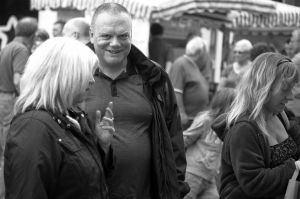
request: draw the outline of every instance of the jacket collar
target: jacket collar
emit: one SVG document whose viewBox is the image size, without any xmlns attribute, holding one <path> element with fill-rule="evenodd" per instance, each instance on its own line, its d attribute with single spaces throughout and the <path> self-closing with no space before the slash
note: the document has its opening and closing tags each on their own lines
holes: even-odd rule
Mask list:
<svg viewBox="0 0 300 199">
<path fill-rule="evenodd" d="M 151 86 L 155 88 L 156 88 L 162 85 L 166 82 L 167 78 L 167 73 L 160 67 L 152 61 L 145 56 L 138 48 L 133 45 L 132 44 L 131 49 L 128 58 L 132 64 L 132 66 L 135 66 L 138 73 L 142 76 L 143 80 Z"/>
<path fill-rule="evenodd" d="M 132 43 L 130 52 L 128 56 L 130 66 L 127 66 L 127 71 L 132 71 L 136 69 L 138 73 L 142 76 L 143 80 L 151 86 L 155 88 L 159 87 L 165 83 L 168 75 L 167 74 L 160 66 L 153 61 L 149 59 L 136 47 L 135 47 Z M 91 50 L 95 51 L 94 47 L 90 41 L 87 45 Z M 99 71 L 96 71 L 96 75 L 99 75 Z M 128 68 L 128 67 L 132 67 L 133 68 Z"/>
</svg>

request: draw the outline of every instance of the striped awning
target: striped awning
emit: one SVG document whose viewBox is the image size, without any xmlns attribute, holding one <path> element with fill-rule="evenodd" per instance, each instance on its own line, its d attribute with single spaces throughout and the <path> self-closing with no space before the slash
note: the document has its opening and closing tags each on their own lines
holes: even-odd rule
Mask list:
<svg viewBox="0 0 300 199">
<path fill-rule="evenodd" d="M 270 14 L 275 12 L 275 5 L 272 1 L 268 0 L 171 0 L 163 4 L 159 5 L 157 9 L 153 11 L 152 16 L 153 19 L 163 19 L 168 20 L 175 17 L 179 17 L 185 14 L 194 14 L 206 12 L 210 12 L 227 13 L 232 11 L 236 11 L 240 12 L 242 11 L 252 13 Z"/>
<path fill-rule="evenodd" d="M 155 7 L 151 5 L 143 2 L 141 2 L 138 0 L 30 0 L 30 3 L 31 9 L 40 10 L 47 8 L 56 9 L 63 8 L 67 8 L 81 10 L 92 10 L 99 6 L 101 4 L 107 2 L 113 2 L 121 4 L 128 9 L 128 10 L 132 15 L 134 18 L 149 19 L 151 15 L 151 13 L 154 8 Z"/>
<path fill-rule="evenodd" d="M 272 13 L 267 15 L 263 15 L 255 13 L 245 12 L 234 13 L 232 16 L 233 28 L 241 28 L 239 29 L 246 28 L 281 28 L 285 27 L 290 28 L 299 28 L 300 26 L 300 8 L 295 6 L 290 5 L 276 2 L 273 2 L 276 8 L 275 13 Z"/>
</svg>

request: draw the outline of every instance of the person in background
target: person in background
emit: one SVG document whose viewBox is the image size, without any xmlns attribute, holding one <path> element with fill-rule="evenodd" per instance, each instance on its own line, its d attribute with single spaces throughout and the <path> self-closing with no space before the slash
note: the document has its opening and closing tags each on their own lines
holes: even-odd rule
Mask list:
<svg viewBox="0 0 300 199">
<path fill-rule="evenodd" d="M 222 74 L 220 82 L 218 86 L 218 88 L 225 87 L 230 87 L 235 88 L 245 71 L 250 67 L 251 63 L 250 56 L 250 52 L 252 48 L 252 45 L 250 41 L 245 39 L 243 39 L 236 42 L 233 49 L 233 53 L 234 61 L 232 65 L 230 65 L 222 71 Z"/>
<path fill-rule="evenodd" d="M 297 67 L 297 69 L 299 72 L 300 74 L 300 29 L 297 29 L 293 31 L 292 34 L 290 41 L 291 55 L 293 63 L 294 62 Z M 298 82 L 295 87 L 293 91 L 294 95 L 294 99 L 290 101 L 287 105 L 287 107 L 295 116 L 296 120 L 300 123 L 300 83 Z"/>
<path fill-rule="evenodd" d="M 198 66 L 202 63 L 205 50 L 205 44 L 204 40 L 200 37 L 194 37 L 187 43 L 184 55 L 176 59 L 172 66 L 170 71 L 169 76 L 173 85 L 180 113 L 182 126 L 184 130 L 189 127 L 194 118 L 199 112 L 204 110 L 207 108 L 209 99 L 209 84 L 201 72 Z"/>
<path fill-rule="evenodd" d="M 61 20 L 57 20 L 59 21 L 56 21 L 53 25 L 52 33 L 53 37 L 58 37 L 63 36 L 63 31 L 62 33 L 63 29 L 64 25 L 65 25 L 65 21 Z"/>
<path fill-rule="evenodd" d="M 40 45 L 50 37 L 47 31 L 43 29 L 38 29 L 35 35 L 34 43 L 31 49 L 32 54 L 39 45 Z"/>
<path fill-rule="evenodd" d="M 200 64 L 199 62 L 198 65 L 198 66 L 201 72 L 205 78 L 209 83 L 213 84 L 213 61 L 209 53 L 207 44 L 204 39 L 205 45 L 205 50 L 203 53 L 203 59 Z M 197 37 L 201 37 L 200 35 L 195 32 L 189 32 L 186 37 L 187 44 L 192 38 Z"/>
<path fill-rule="evenodd" d="M 281 53 L 282 54 L 290 58 L 294 57 L 293 56 L 292 48 L 291 43 L 291 38 L 288 38 L 285 42 L 282 50 L 280 51 Z"/>
<path fill-rule="evenodd" d="M 7 133 L 12 117 L 12 112 L 16 97 L 19 95 L 19 82 L 32 47 L 36 31 L 37 31 L 38 24 L 36 19 L 31 17 L 26 17 L 19 20 L 16 27 L 15 31 L 15 35 L 14 39 L 1 50 L 0 55 L 0 199 L 4 198 L 3 169 L 3 154 L 5 146 Z"/>
<path fill-rule="evenodd" d="M 90 88 L 86 102 L 86 112 L 93 118 L 95 109 L 104 110 L 109 101 L 114 102 L 114 126 L 116 130 L 112 142 L 117 161 L 112 175 L 108 178 L 109 198 L 114 199 L 127 198 L 150 199 L 164 199 L 168 198 L 177 199 L 182 198 L 189 190 L 188 184 L 184 182 L 186 163 L 180 117 L 173 88 L 167 73 L 144 55 L 131 43 L 132 37 L 132 17 L 125 7 L 116 3 L 104 3 L 95 9 L 91 24 L 91 40 L 100 63 L 100 69 L 95 74 L 95 84 Z"/>
<path fill-rule="evenodd" d="M 84 18 L 79 17 L 77 18 L 73 18 L 66 22 L 63 29 L 63 36 L 65 36 L 73 38 L 87 45 L 90 40 L 89 33 L 90 29 L 90 25 L 88 21 Z"/>
<path fill-rule="evenodd" d="M 166 42 L 163 38 L 164 28 L 158 23 L 152 23 L 150 27 L 150 31 L 149 50 L 149 58 L 154 61 L 161 65 L 167 72 L 167 74 L 170 70 L 174 57 L 172 46 Z"/>
<path fill-rule="evenodd" d="M 114 162 L 111 145 L 112 137 L 114 133 L 112 103 L 108 106 L 105 112 L 93 111 L 96 116 L 95 127 L 91 127 L 91 122 L 87 120 L 87 115 L 77 107 L 85 98 L 90 85 L 94 83 L 93 72 L 100 66 L 96 55 L 87 47 L 81 43 L 69 38 L 60 37 L 47 40 L 30 56 L 20 83 L 21 91 L 15 106 L 13 121 L 9 130 L 5 153 L 5 177 L 6 199 L 28 198 L 39 199 L 58 198 L 62 199 L 101 198 L 108 198 L 108 192 L 105 176 L 111 172 Z M 100 113 L 105 113 L 103 119 Z"/>
<path fill-rule="evenodd" d="M 221 159 L 221 176 L 220 199 L 253 198 L 262 199 L 267 197 L 271 199 L 279 198 L 283 198 L 289 181 L 293 174 L 296 168 L 300 169 L 300 132 L 299 125 L 290 122 L 284 111 L 286 103 L 293 98 L 292 90 L 299 79 L 299 74 L 295 65 L 289 58 L 277 53 L 268 52 L 260 55 L 254 60 L 250 68 L 244 75 L 236 89 L 237 93 L 228 113 L 217 118 L 212 126 L 213 129 L 224 142 L 223 145 Z"/>
<path fill-rule="evenodd" d="M 210 108 L 198 114 L 189 128 L 183 132 L 184 142 L 186 149 L 187 166 L 186 179 L 191 189 L 189 193 L 185 197 L 185 199 L 218 199 L 219 197 L 215 179 L 219 172 L 220 166 L 222 142 L 211 128 L 213 121 L 220 115 L 227 112 L 235 96 L 235 90 L 232 88 L 222 88 L 216 92 L 210 104 Z"/>
<path fill-rule="evenodd" d="M 251 62 L 258 56 L 263 53 L 268 52 L 275 52 L 276 50 L 273 46 L 266 44 L 268 43 L 262 42 L 259 42 L 255 43 L 250 51 L 250 58 Z"/>
</svg>

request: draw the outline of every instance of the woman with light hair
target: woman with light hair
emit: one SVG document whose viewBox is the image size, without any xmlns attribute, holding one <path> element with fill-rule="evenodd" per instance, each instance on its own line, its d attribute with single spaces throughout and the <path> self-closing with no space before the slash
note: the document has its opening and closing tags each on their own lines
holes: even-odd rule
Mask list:
<svg viewBox="0 0 300 199">
<path fill-rule="evenodd" d="M 221 116 L 214 124 L 213 128 L 218 134 L 220 138 L 224 138 L 224 143 L 222 151 L 221 170 L 221 178 L 220 199 L 251 198 L 273 198 L 282 197 L 286 190 L 289 180 L 292 176 L 296 168 L 300 169 L 299 153 L 300 145 L 300 137 L 299 126 L 293 124 L 287 117 L 284 111 L 286 103 L 293 98 L 292 90 L 298 80 L 299 76 L 296 66 L 289 58 L 277 53 L 263 53 L 256 58 L 251 67 L 244 75 L 237 87 L 237 93 L 226 119 L 227 128 Z"/>
<path fill-rule="evenodd" d="M 113 167 L 111 143 L 111 139 L 114 132 L 113 122 L 112 103 L 106 110 L 105 115 L 101 120 L 101 113 L 96 111 L 96 127 L 91 127 L 86 115 L 78 106 L 84 99 L 90 84 L 94 83 L 93 73 L 99 66 L 97 57 L 90 49 L 80 42 L 67 38 L 58 37 L 46 41 L 30 56 L 20 83 L 20 95 L 15 105 L 15 114 L 8 135 L 5 153 L 5 175 L 6 199 L 23 198 L 37 198 L 41 199 L 52 198 L 107 198 L 107 188 L 104 175 Z"/>
</svg>

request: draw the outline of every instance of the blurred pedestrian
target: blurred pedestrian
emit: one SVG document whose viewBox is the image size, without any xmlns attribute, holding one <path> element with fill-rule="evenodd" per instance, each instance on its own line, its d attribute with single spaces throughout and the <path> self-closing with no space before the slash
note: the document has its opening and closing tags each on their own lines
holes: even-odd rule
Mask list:
<svg viewBox="0 0 300 199">
<path fill-rule="evenodd" d="M 5 147 L 7 133 L 12 117 L 12 112 L 16 97 L 19 95 L 19 82 L 32 47 L 36 30 L 37 30 L 38 24 L 36 19 L 31 17 L 24 17 L 18 21 L 15 31 L 15 35 L 14 39 L 1 50 L 0 55 L 0 199 L 4 199 L 5 190 L 4 186 L 3 167 L 3 154 Z"/>
<path fill-rule="evenodd" d="M 101 198 L 108 198 L 108 191 L 105 178 L 112 168 L 113 164 L 111 141 L 114 131 L 113 122 L 112 103 L 106 110 L 103 119 L 101 119 L 101 112 L 94 110 L 93 114 L 96 114 L 95 128 L 91 126 L 86 114 L 77 107 L 85 98 L 90 85 L 94 83 L 93 73 L 99 65 L 96 55 L 87 47 L 81 43 L 72 39 L 60 37 L 47 40 L 30 56 L 20 83 L 21 92 L 15 106 L 15 115 L 9 130 L 5 153 L 5 175 L 6 199 L 27 198 L 35 199 L 58 198 L 64 199 Z"/>
<path fill-rule="evenodd" d="M 204 110 L 207 108 L 209 99 L 209 84 L 201 72 L 198 66 L 201 64 L 205 55 L 205 44 L 204 40 L 200 37 L 194 37 L 187 43 L 184 55 L 176 59 L 171 68 L 169 75 L 173 85 L 180 113 L 181 118 L 181 122 L 184 130 L 189 127 L 194 118 L 199 112 Z"/>
<path fill-rule="evenodd" d="M 285 41 L 282 51 L 281 49 L 281 54 L 282 54 L 290 58 L 294 57 L 293 56 L 292 48 L 291 43 L 291 38 L 289 38 Z"/>
<path fill-rule="evenodd" d="M 5 145 L 7 131 L 12 118 L 12 112 L 16 97 L 19 95 L 19 83 L 21 75 L 23 72 L 25 65 L 30 54 L 30 51 L 34 41 L 35 33 L 37 30 L 38 25 L 36 19 L 31 17 L 26 17 L 19 20 L 15 30 L 15 37 L 12 42 L 11 42 L 4 47 L 0 53 L 0 162 L 2 162 L 3 153 Z M 2 177 L 0 173 L 0 181 Z"/>
<path fill-rule="evenodd" d="M 266 198 L 283 198 L 289 181 L 293 174 L 296 168 L 300 169 L 299 153 L 300 139 L 299 125 L 293 125 L 288 119 L 284 111 L 286 103 L 293 98 L 292 89 L 299 78 L 299 74 L 295 65 L 290 59 L 280 54 L 271 52 L 259 55 L 254 61 L 251 67 L 244 75 L 237 87 L 237 94 L 229 111 L 225 121 L 223 116 L 217 119 L 213 124 L 213 128 L 220 138 L 224 139 L 221 164 L 221 176 L 220 199 L 253 198 L 261 199 Z"/>
<path fill-rule="evenodd" d="M 90 25 L 88 21 L 85 18 L 79 17 L 75 18 L 73 18 L 68 21 L 67 22 L 64 26 L 63 31 L 63 36 L 65 36 L 73 38 L 85 44 L 87 44 L 90 40 L 89 33 L 90 29 Z"/>
<path fill-rule="evenodd" d="M 202 74 L 209 83 L 213 84 L 213 62 L 211 57 L 208 51 L 208 47 L 206 42 L 204 40 L 205 44 L 205 48 L 203 52 L 202 61 L 197 64 Z M 198 35 L 196 32 L 189 32 L 186 37 L 187 43 L 186 41 L 186 45 L 192 38 L 197 37 L 201 37 L 199 33 Z"/>
<path fill-rule="evenodd" d="M 250 51 L 250 58 L 251 62 L 258 56 L 263 53 L 268 52 L 274 52 L 276 51 L 274 47 L 264 42 L 259 42 L 255 43 Z"/>
<path fill-rule="evenodd" d="M 32 45 L 31 52 L 33 53 L 38 46 L 40 45 L 50 37 L 47 31 L 43 29 L 38 29 L 35 35 L 33 46 Z"/>
<path fill-rule="evenodd" d="M 244 39 L 237 41 L 234 46 L 233 51 L 234 62 L 222 71 L 222 74 L 220 82 L 218 86 L 219 88 L 224 87 L 230 87 L 235 88 L 245 71 L 250 67 L 251 63 L 250 56 L 250 52 L 252 48 L 252 45 L 250 41 L 245 39 Z"/>
<path fill-rule="evenodd" d="M 63 29 L 64 25 L 65 25 L 65 21 L 61 20 L 56 21 L 53 25 L 52 33 L 53 37 L 56 37 L 63 36 L 63 31 L 62 33 Z"/>
<path fill-rule="evenodd" d="M 188 185 L 184 182 L 186 163 L 180 119 L 173 88 L 166 72 L 141 53 L 131 42 L 132 38 L 132 21 L 130 13 L 122 5 L 115 3 L 103 3 L 95 10 L 91 24 L 91 40 L 100 63 L 100 70 L 95 73 L 95 84 L 91 87 L 86 103 L 86 109 L 89 114 L 98 109 L 103 111 L 110 100 L 114 102 L 114 125 L 116 132 L 112 142 L 117 161 L 112 176 L 108 178 L 108 185 L 111 199 L 129 198 L 150 199 L 164 199 L 168 198 L 177 199 L 182 198 L 188 191 Z"/>
<path fill-rule="evenodd" d="M 150 32 L 149 51 L 149 58 L 154 61 L 158 63 L 168 72 L 170 71 L 174 57 L 172 46 L 166 42 L 163 38 L 164 29 L 163 26 L 158 23 L 152 23 L 150 27 Z"/>
<path fill-rule="evenodd" d="M 211 128 L 211 126 L 215 118 L 224 113 L 227 112 L 235 96 L 235 92 L 233 88 L 223 88 L 216 92 L 208 109 L 198 114 L 189 128 L 183 132 L 184 142 L 186 149 L 187 166 L 186 177 L 186 181 L 189 185 L 191 189 L 189 193 L 185 197 L 185 199 L 218 199 L 219 196 L 216 184 L 216 178 L 220 168 L 221 154 L 222 142 Z"/>
</svg>

